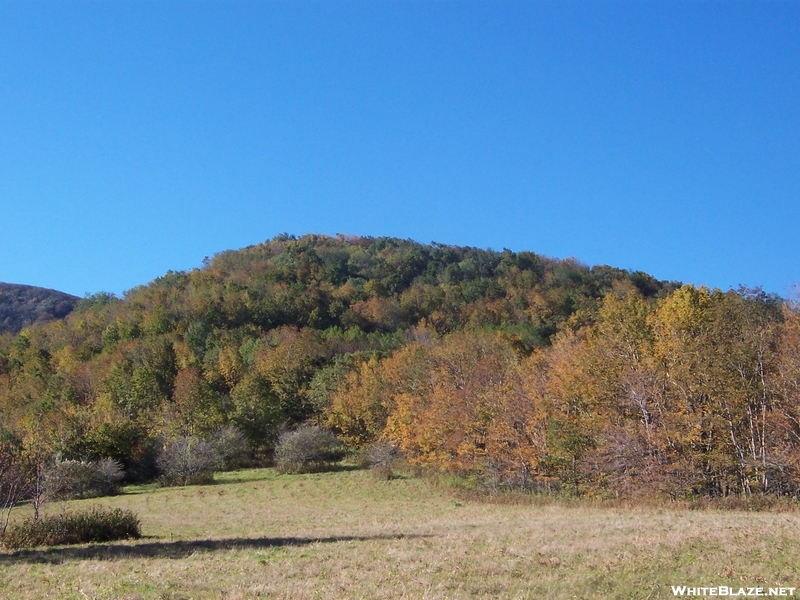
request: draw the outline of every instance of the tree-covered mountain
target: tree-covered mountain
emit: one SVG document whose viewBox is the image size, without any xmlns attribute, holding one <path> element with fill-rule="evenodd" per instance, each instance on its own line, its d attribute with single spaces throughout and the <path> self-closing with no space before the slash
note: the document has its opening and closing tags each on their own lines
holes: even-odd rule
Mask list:
<svg viewBox="0 0 800 600">
<path fill-rule="evenodd" d="M 80 299 L 74 296 L 54 290 L 25 285 L 0 283 L 0 333 L 6 332 L 17 333 L 24 327 L 54 319 L 62 319 L 71 312 Z"/>
<path fill-rule="evenodd" d="M 397 445 L 411 461 L 468 474 L 493 485 L 567 487 L 577 493 L 628 495 L 655 493 L 673 496 L 800 492 L 800 314 L 782 300 L 753 290 L 723 292 L 659 281 L 643 273 L 544 257 L 531 252 L 492 251 L 387 238 L 282 235 L 257 246 L 220 253 L 191 272 L 171 272 L 118 298 L 106 293 L 85 297 L 67 317 L 0 336 L 0 439 L 37 456 L 112 458 L 122 461 L 130 479 L 155 475 L 155 453 L 175 439 L 209 438 L 226 426 L 240 431 L 255 457 L 269 457 L 277 431 L 311 421 L 331 428 L 356 447 L 382 439 Z"/>
</svg>

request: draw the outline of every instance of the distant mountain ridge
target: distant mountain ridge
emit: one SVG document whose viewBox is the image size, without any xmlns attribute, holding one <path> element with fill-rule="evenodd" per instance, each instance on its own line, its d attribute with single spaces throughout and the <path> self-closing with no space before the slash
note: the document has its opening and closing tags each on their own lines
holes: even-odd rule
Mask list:
<svg viewBox="0 0 800 600">
<path fill-rule="evenodd" d="M 31 325 L 65 317 L 75 308 L 80 298 L 60 291 L 27 285 L 4 283 L 0 282 L 0 333 L 8 332 L 16 334 L 23 328 Z"/>
</svg>

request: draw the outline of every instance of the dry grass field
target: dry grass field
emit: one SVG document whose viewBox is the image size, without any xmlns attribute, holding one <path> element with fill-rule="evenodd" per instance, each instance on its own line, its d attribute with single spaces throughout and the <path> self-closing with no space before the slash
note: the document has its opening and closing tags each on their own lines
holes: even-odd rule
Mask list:
<svg viewBox="0 0 800 600">
<path fill-rule="evenodd" d="M 792 512 L 695 511 L 649 508 L 606 508 L 567 503 L 507 504 L 455 500 L 452 495 L 417 478 L 376 481 L 367 470 L 306 475 L 277 475 L 271 469 L 222 473 L 214 485 L 170 489 L 134 488 L 115 498 L 48 505 L 51 512 L 97 504 L 132 509 L 140 515 L 145 538 L 138 541 L 33 550 L 0 555 L 0 598 L 39 599 L 354 598 L 549 598 L 672 598 L 671 585 L 718 586 L 800 586 L 800 514 Z M 25 518 L 25 508 L 16 511 L 15 519 Z"/>
</svg>

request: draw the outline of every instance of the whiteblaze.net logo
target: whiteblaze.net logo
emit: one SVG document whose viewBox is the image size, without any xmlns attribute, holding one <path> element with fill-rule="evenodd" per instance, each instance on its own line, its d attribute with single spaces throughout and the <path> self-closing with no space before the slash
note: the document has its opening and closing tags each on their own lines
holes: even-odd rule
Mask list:
<svg viewBox="0 0 800 600">
<path fill-rule="evenodd" d="M 674 596 L 711 596 L 734 597 L 758 597 L 763 596 L 782 597 L 795 596 L 796 587 L 771 587 L 767 588 L 759 587 L 733 587 L 725 586 L 703 587 L 677 586 L 671 586 L 672 590 Z"/>
</svg>

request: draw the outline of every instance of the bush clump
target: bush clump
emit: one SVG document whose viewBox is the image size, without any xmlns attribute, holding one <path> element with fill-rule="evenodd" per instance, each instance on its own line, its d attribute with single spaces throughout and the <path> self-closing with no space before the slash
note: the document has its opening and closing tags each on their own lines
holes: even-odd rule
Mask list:
<svg viewBox="0 0 800 600">
<path fill-rule="evenodd" d="M 392 467 L 401 456 L 399 450 L 396 445 L 387 440 L 379 440 L 371 445 L 368 450 L 367 455 L 371 471 L 376 478 L 382 480 L 389 480 L 394 478 L 395 474 Z"/>
<path fill-rule="evenodd" d="M 164 485 L 174 486 L 208 484 L 213 482 L 214 471 L 238 467 L 245 460 L 248 450 L 242 433 L 235 427 L 227 426 L 218 429 L 206 438 L 195 436 L 185 436 L 165 442 L 156 462 L 161 475 L 160 480 Z"/>
<path fill-rule="evenodd" d="M 131 511 L 119 509 L 100 509 L 96 508 L 90 511 L 41 518 L 37 520 L 24 523 L 7 530 L 0 538 L 0 543 L 8 550 L 15 550 L 40 546 L 49 546 L 98 542 L 105 542 L 124 539 L 136 539 L 141 537 L 140 522 L 136 514 Z"/>
<path fill-rule="evenodd" d="M 165 444 L 157 460 L 157 465 L 161 474 L 160 480 L 162 484 L 170 486 L 197 485 L 213 482 L 213 473 L 221 466 L 221 458 L 213 442 L 194 436 L 185 436 L 171 441 Z"/>
<path fill-rule="evenodd" d="M 292 473 L 312 472 L 326 470 L 345 456 L 345 449 L 343 445 L 333 432 L 316 426 L 304 425 L 295 430 L 281 434 L 275 451 L 275 461 L 278 472 L 287 474 Z"/>
<path fill-rule="evenodd" d="M 121 492 L 121 483 L 125 474 L 122 465 L 117 461 L 110 458 L 106 458 L 98 461 L 86 461 L 66 460 L 57 462 L 46 470 L 44 480 L 44 492 L 47 499 L 52 500 L 64 500 L 115 495 Z"/>
<path fill-rule="evenodd" d="M 251 454 L 244 435 L 237 427 L 229 425 L 216 429 L 209 439 L 219 456 L 220 461 L 219 470 L 233 470 L 247 465 L 250 460 Z"/>
</svg>

